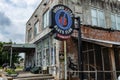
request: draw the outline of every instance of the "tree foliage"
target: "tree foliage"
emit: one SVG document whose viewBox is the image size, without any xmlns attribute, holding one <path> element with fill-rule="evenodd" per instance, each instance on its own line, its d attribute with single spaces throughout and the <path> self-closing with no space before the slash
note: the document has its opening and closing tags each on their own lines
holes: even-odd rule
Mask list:
<svg viewBox="0 0 120 80">
<path fill-rule="evenodd" d="M 10 63 L 10 52 L 8 51 L 3 51 L 5 52 L 2 51 L 4 43 L 5 44 L 12 44 L 12 41 L 8 42 L 0 42 L 0 65 L 1 67 L 3 63 Z M 12 63 L 19 63 L 19 58 L 21 58 L 18 53 L 14 53 L 12 56 Z"/>
</svg>

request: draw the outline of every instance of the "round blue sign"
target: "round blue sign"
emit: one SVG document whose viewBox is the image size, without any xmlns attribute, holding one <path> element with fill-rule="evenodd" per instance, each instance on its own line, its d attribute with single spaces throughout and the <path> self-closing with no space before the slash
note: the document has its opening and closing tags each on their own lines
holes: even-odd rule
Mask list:
<svg viewBox="0 0 120 80">
<path fill-rule="evenodd" d="M 64 5 L 60 5 L 62 4 L 54 6 L 51 12 L 52 12 L 52 16 L 51 20 L 52 22 L 50 23 L 52 23 L 50 27 L 51 28 L 53 28 L 54 32 L 58 35 L 60 35 L 58 37 L 62 39 L 65 38 L 63 39 L 67 38 L 65 39 L 69 38 L 70 34 L 72 34 L 73 30 L 74 22 L 73 16 L 74 17 L 71 9 Z"/>
<path fill-rule="evenodd" d="M 60 28 L 64 30 L 66 30 L 70 28 L 71 28 L 72 24 L 72 19 L 68 13 L 66 12 L 68 11 L 62 10 L 58 10 L 55 15 L 55 19 L 56 25 Z"/>
</svg>

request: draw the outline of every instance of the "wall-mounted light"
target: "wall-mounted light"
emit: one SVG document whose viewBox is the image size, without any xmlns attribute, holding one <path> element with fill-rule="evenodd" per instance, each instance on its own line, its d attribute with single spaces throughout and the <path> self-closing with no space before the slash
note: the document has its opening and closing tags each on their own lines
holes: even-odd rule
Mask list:
<svg viewBox="0 0 120 80">
<path fill-rule="evenodd" d="M 45 4 L 44 2 L 43 4 L 45 7 L 49 2 L 51 0 L 45 0 Z"/>
<path fill-rule="evenodd" d="M 36 13 L 35 17 L 39 16 L 37 15 Z"/>
<path fill-rule="evenodd" d="M 31 23 L 27 24 L 30 26 L 31 26 Z"/>
<path fill-rule="evenodd" d="M 42 5 L 46 6 L 47 4 L 47 2 L 46 2 Z"/>
</svg>

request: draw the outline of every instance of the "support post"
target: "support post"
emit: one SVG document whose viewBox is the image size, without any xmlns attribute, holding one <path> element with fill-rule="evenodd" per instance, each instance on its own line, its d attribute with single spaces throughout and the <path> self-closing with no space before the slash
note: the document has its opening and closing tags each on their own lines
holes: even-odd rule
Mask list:
<svg viewBox="0 0 120 80">
<path fill-rule="evenodd" d="M 75 27 L 78 31 L 78 59 L 79 71 L 81 71 L 79 74 L 79 76 L 80 80 L 83 80 L 83 71 L 82 73 L 83 69 L 83 58 L 82 49 L 82 45 L 81 32 L 81 28 L 80 17 L 76 17 L 75 19 L 77 20 L 77 27 Z"/>
<path fill-rule="evenodd" d="M 67 80 L 67 61 L 66 48 L 66 40 L 64 40 L 64 59 L 65 71 L 65 80 Z"/>
<path fill-rule="evenodd" d="M 111 61 L 111 68 L 114 72 L 112 74 L 113 77 L 112 80 L 117 80 L 116 69 L 115 63 L 115 59 L 114 55 L 115 57 L 114 50 L 113 48 L 109 48 L 109 50 Z"/>
<path fill-rule="evenodd" d="M 10 59 L 10 67 L 12 67 L 12 48 L 11 46 L 11 50 Z"/>
</svg>

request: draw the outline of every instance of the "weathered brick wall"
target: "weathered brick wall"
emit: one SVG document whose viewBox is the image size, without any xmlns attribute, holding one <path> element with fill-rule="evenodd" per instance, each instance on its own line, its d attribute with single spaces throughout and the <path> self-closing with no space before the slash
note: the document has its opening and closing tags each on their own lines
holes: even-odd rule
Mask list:
<svg viewBox="0 0 120 80">
<path fill-rule="evenodd" d="M 82 26 L 81 30 L 82 32 L 82 36 L 88 38 L 97 39 L 102 40 L 111 41 L 120 42 L 120 31 L 116 31 L 106 30 L 97 29 L 90 27 Z"/>
<path fill-rule="evenodd" d="M 69 56 L 72 60 L 73 63 L 74 61 L 74 65 L 75 64 L 79 63 L 77 62 L 78 60 L 78 56 L 77 52 L 78 54 L 78 49 L 77 44 L 78 46 L 77 42 L 77 39 L 75 39 L 71 38 L 67 40 L 66 43 L 67 46 L 66 47 L 67 51 L 66 49 L 67 53 L 67 60 Z M 60 44 L 60 52 L 64 52 L 64 45 L 63 40 Z"/>
</svg>

